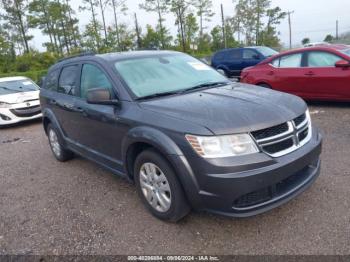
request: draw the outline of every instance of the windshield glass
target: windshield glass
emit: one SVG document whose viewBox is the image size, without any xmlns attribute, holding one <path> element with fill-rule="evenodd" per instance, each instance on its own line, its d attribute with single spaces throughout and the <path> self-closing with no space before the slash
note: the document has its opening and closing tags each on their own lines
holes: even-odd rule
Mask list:
<svg viewBox="0 0 350 262">
<path fill-rule="evenodd" d="M 35 91 L 39 90 L 38 86 L 28 79 L 25 79 L 21 80 L 11 81 L 1 82 L 0 80 L 0 95 L 12 94 L 15 93 L 26 92 Z"/>
<path fill-rule="evenodd" d="M 166 55 L 157 55 L 150 57 L 125 60 L 116 62 L 115 67 L 121 76 L 127 84 L 135 96 L 139 98 L 160 94 L 183 91 L 204 84 L 220 82 L 225 82 L 229 83 L 229 80 L 207 65 L 190 56 L 183 54 L 170 54 Z"/>
<path fill-rule="evenodd" d="M 266 57 L 270 57 L 274 55 L 278 54 L 278 52 L 268 47 L 256 47 L 257 50 Z"/>
<path fill-rule="evenodd" d="M 345 50 L 340 51 L 344 53 L 349 56 L 350 56 L 350 49 L 345 49 L 347 50 Z"/>
</svg>

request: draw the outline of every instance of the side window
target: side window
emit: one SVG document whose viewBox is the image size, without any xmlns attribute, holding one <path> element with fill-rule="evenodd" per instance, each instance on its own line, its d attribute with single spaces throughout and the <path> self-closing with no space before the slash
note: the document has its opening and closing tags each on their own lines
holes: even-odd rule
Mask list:
<svg viewBox="0 0 350 262">
<path fill-rule="evenodd" d="M 78 71 L 78 65 L 73 65 L 75 66 L 68 66 L 63 68 L 60 76 L 59 81 L 58 92 L 70 95 L 75 95 L 76 87 L 76 83 Z"/>
<path fill-rule="evenodd" d="M 84 64 L 83 67 L 81 77 L 81 86 L 80 95 L 82 98 L 86 98 L 87 91 L 91 89 L 99 88 L 103 88 L 111 90 L 112 89 L 112 85 L 105 74 L 101 69 L 96 66 L 89 64 Z"/>
<path fill-rule="evenodd" d="M 279 67 L 282 68 L 294 68 L 301 67 L 302 58 L 303 54 L 301 53 L 297 53 L 299 54 L 295 54 L 284 56 L 280 58 Z"/>
<path fill-rule="evenodd" d="M 55 71 L 50 72 L 47 77 L 46 76 L 44 88 L 49 90 L 56 91 L 57 91 L 57 87 L 59 74 L 60 72 L 59 70 L 55 70 Z"/>
<path fill-rule="evenodd" d="M 242 58 L 241 54 L 241 50 L 239 49 L 235 49 L 237 50 L 230 50 L 226 57 L 229 60 L 240 60 Z"/>
<path fill-rule="evenodd" d="M 243 59 L 258 59 L 259 56 L 257 52 L 253 50 L 249 49 L 245 49 L 244 51 L 243 49 Z"/>
<path fill-rule="evenodd" d="M 309 53 L 308 54 L 308 67 L 334 67 L 336 62 L 337 62 L 340 60 L 342 60 L 342 58 L 336 55 L 326 52 L 311 52 Z"/>
</svg>

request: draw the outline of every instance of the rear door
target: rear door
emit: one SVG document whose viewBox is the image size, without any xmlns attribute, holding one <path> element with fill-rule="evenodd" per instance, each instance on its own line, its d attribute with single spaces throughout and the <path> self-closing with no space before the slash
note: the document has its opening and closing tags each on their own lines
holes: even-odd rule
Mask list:
<svg viewBox="0 0 350 262">
<path fill-rule="evenodd" d="M 271 69 L 267 73 L 269 81 L 274 89 L 294 94 L 303 97 L 309 96 L 308 95 L 309 90 L 305 85 L 305 78 L 307 78 L 308 69 L 304 67 L 305 61 L 305 54 L 302 52 L 298 53 L 290 54 L 277 58 L 270 63 Z"/>
<path fill-rule="evenodd" d="M 74 104 L 76 99 L 76 95 L 78 84 L 79 68 L 80 68 L 79 64 L 71 64 L 63 67 L 59 75 L 57 90 L 50 96 L 47 102 L 53 111 L 65 136 L 71 139 L 74 132 L 75 123 L 74 122 Z"/>
<path fill-rule="evenodd" d="M 307 53 L 307 64 L 308 72 L 309 76 L 305 79 L 305 83 L 314 98 L 323 99 L 344 99 L 350 97 L 350 68 L 341 68 L 335 67 L 336 62 L 345 59 L 333 53 L 322 51 L 312 51 Z"/>
</svg>

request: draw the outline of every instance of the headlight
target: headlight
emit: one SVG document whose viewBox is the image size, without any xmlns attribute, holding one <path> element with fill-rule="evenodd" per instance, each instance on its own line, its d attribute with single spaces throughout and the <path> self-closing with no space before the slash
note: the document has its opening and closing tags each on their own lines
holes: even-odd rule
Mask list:
<svg viewBox="0 0 350 262">
<path fill-rule="evenodd" d="M 10 106 L 10 104 L 3 102 L 0 101 L 0 108 L 9 108 Z"/>
<path fill-rule="evenodd" d="M 259 151 L 255 143 L 249 134 L 240 134 L 236 135 L 217 136 L 207 137 L 190 135 L 186 135 L 187 140 L 195 151 L 200 155 L 205 158 L 219 158 L 245 155 L 249 154 L 258 153 Z"/>
</svg>

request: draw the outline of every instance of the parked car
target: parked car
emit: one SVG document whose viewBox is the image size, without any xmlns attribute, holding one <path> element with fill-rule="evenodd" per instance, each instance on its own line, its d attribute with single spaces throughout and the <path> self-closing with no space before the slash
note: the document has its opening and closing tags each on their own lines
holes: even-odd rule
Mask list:
<svg viewBox="0 0 350 262">
<path fill-rule="evenodd" d="M 320 171 L 321 136 L 317 128 L 313 126 L 305 102 L 297 97 L 259 87 L 246 88 L 243 84 L 233 83 L 207 65 L 185 54 L 165 51 L 136 52 L 81 56 L 64 60 L 50 68 L 40 94 L 44 117 L 43 124 L 54 156 L 60 161 L 66 161 L 72 158 L 74 153 L 96 162 L 116 174 L 134 182 L 144 204 L 153 215 L 163 220 L 176 221 L 185 216 L 191 209 L 207 211 L 230 216 L 242 217 L 256 215 L 278 206 L 297 196 L 314 182 Z"/>
<path fill-rule="evenodd" d="M 350 46 L 340 45 L 332 45 L 334 46 L 312 47 L 299 49 L 283 53 L 268 59 L 256 66 L 243 70 L 240 80 L 244 83 L 254 84 L 297 95 L 308 100 L 322 100 L 345 101 L 350 101 Z"/>
<path fill-rule="evenodd" d="M 42 117 L 39 99 L 39 87 L 31 80 L 25 77 L 9 77 L 5 78 L 0 78 L 0 126 L 7 125 L 29 120 L 30 120 Z"/>
<path fill-rule="evenodd" d="M 226 49 L 219 51 L 215 53 L 212 59 L 212 67 L 214 68 L 222 74 L 231 77 L 239 77 L 243 69 L 247 67 L 253 66 L 259 63 L 269 57 L 278 54 L 278 52 L 268 47 L 260 46 L 255 47 L 239 48 Z"/>
</svg>

